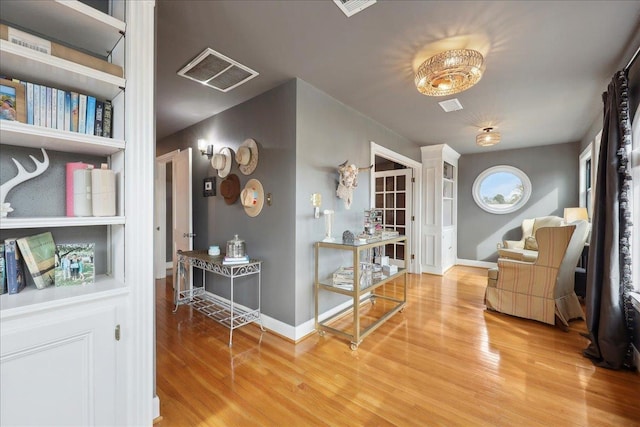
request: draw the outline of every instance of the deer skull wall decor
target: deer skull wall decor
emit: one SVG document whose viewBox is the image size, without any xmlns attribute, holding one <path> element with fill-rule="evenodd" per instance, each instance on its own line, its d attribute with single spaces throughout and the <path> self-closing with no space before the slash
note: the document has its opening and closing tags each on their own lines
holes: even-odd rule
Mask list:
<svg viewBox="0 0 640 427">
<path fill-rule="evenodd" d="M 339 198 L 344 200 L 345 206 L 349 210 L 353 199 L 353 190 L 358 186 L 357 177 L 359 172 L 371 169 L 373 166 L 359 168 L 354 164 L 348 164 L 348 160 L 338 166 L 339 177 L 339 181 L 336 193 Z"/>
<path fill-rule="evenodd" d="M 8 213 L 14 210 L 10 207 L 10 203 L 5 203 L 5 199 L 10 190 L 19 184 L 42 174 L 49 166 L 49 159 L 47 154 L 44 149 L 41 148 L 43 156 L 43 161 L 41 162 L 32 155 L 29 156 L 37 167 L 33 172 L 27 172 L 23 166 L 14 158 L 12 158 L 13 162 L 15 163 L 18 170 L 17 175 L 1 185 L 0 186 L 0 217 L 6 217 Z"/>
</svg>

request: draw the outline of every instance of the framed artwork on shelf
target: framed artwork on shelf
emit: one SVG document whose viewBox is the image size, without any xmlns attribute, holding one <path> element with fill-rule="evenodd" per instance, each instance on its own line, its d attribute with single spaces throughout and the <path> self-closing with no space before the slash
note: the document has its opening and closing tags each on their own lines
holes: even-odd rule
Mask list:
<svg viewBox="0 0 640 427">
<path fill-rule="evenodd" d="M 16 121 L 26 123 L 26 107 L 25 86 L 20 83 L 4 79 L 0 79 L 0 119 Z"/>
<path fill-rule="evenodd" d="M 94 267 L 95 243 L 65 243 L 56 245 L 55 284 L 56 287 L 79 285 L 85 285 L 94 283 L 95 275 Z"/>
</svg>

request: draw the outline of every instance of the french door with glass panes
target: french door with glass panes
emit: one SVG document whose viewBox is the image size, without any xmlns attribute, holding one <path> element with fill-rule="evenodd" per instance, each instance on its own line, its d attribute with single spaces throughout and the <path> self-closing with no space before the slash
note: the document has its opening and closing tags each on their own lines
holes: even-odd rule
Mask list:
<svg viewBox="0 0 640 427">
<path fill-rule="evenodd" d="M 411 185 L 412 169 L 398 169 L 392 170 L 375 172 L 375 208 L 383 210 L 383 225 L 385 229 L 398 231 L 400 235 L 411 236 L 411 221 L 412 209 L 411 205 L 412 197 L 412 187 Z M 385 256 L 388 256 L 391 264 L 405 267 L 404 261 L 406 257 L 410 257 L 409 248 L 405 248 L 405 242 L 400 243 L 385 245 Z"/>
</svg>

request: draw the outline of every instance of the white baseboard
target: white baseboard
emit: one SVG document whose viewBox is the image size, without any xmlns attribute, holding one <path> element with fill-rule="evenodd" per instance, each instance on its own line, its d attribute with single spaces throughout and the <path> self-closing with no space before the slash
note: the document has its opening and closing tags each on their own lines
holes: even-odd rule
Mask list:
<svg viewBox="0 0 640 427">
<path fill-rule="evenodd" d="M 458 258 L 457 261 L 457 265 L 485 268 L 497 268 L 497 264 L 496 262 L 492 262 L 480 261 L 476 260 L 462 259 Z"/>
<path fill-rule="evenodd" d="M 166 269 L 172 269 L 173 267 L 173 262 L 171 261 L 167 261 L 166 264 Z"/>
<path fill-rule="evenodd" d="M 298 326 L 292 326 L 281 321 L 273 318 L 262 313 L 261 315 L 264 328 L 295 342 L 307 336 L 315 331 L 315 319 L 312 318 Z M 351 306 L 351 301 L 345 301 L 345 302 L 319 315 L 319 322 L 346 308 Z M 207 291 L 204 292 L 211 296 L 224 301 L 229 302 L 229 300 L 220 297 Z M 250 308 L 244 306 L 236 303 L 237 306 L 245 310 L 250 310 Z M 361 297 L 365 297 L 369 294 L 365 294 Z"/>
<path fill-rule="evenodd" d="M 313 318 L 295 327 L 284 323 L 263 314 L 262 316 L 264 327 L 295 342 L 311 334 L 315 331 L 315 319 Z M 321 321 L 351 306 L 351 301 L 347 301 L 323 313 L 318 316 L 320 322 Z"/>
<path fill-rule="evenodd" d="M 152 406 L 152 412 L 153 418 L 154 420 L 160 416 L 160 401 L 158 396 L 157 395 L 153 397 Z"/>
<path fill-rule="evenodd" d="M 640 353 L 638 349 L 634 346 L 633 345 L 634 357 L 634 363 L 638 372 L 640 372 Z"/>
</svg>

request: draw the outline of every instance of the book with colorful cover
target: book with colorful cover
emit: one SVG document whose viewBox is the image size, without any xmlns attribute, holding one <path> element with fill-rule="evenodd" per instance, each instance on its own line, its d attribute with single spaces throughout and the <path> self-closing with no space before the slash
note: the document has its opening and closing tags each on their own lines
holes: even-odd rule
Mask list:
<svg viewBox="0 0 640 427">
<path fill-rule="evenodd" d="M 33 124 L 37 126 L 41 126 L 40 111 L 40 85 L 34 84 L 33 87 Z"/>
<path fill-rule="evenodd" d="M 70 131 L 78 132 L 79 120 L 79 94 L 76 92 L 71 92 L 70 115 Z"/>
<path fill-rule="evenodd" d="M 71 129 L 71 92 L 65 92 L 64 105 L 64 130 L 66 131 L 70 131 Z"/>
<path fill-rule="evenodd" d="M 6 285 L 5 259 L 5 244 L 0 242 L 0 294 L 3 294 L 7 292 Z"/>
<path fill-rule="evenodd" d="M 27 82 L 26 98 L 27 108 L 27 124 L 34 125 L 34 107 L 33 109 L 34 103 L 34 87 L 33 83 Z"/>
<path fill-rule="evenodd" d="M 78 128 L 77 133 L 85 133 L 86 129 L 86 124 L 87 102 L 87 95 L 83 94 L 79 94 L 79 98 L 78 121 Z"/>
<path fill-rule="evenodd" d="M 112 109 L 112 105 L 110 101 L 104 101 L 103 122 L 103 129 L 102 136 L 108 138 L 112 137 L 111 133 L 112 125 L 112 116 L 113 112 Z"/>
<path fill-rule="evenodd" d="M 18 239 L 16 241 L 24 260 L 26 266 L 37 288 L 41 289 L 55 284 L 55 254 L 56 248 L 51 231 Z"/>
<path fill-rule="evenodd" d="M 248 255 L 246 255 L 242 257 L 229 257 L 225 256 L 223 259 L 223 265 L 230 265 L 245 264 L 250 262 L 250 259 Z"/>
<path fill-rule="evenodd" d="M 8 294 L 16 294 L 23 290 L 26 285 L 26 279 L 24 269 L 23 261 L 20 255 L 20 252 L 15 238 L 10 238 L 5 240 L 5 255 L 7 286 Z"/>
<path fill-rule="evenodd" d="M 65 126 L 65 99 L 66 93 L 64 90 L 58 89 L 57 92 L 57 113 L 56 128 L 59 130 L 64 130 Z"/>
<path fill-rule="evenodd" d="M 85 129 L 85 134 L 93 135 L 95 130 L 96 101 L 96 98 L 92 96 L 87 96 L 86 122 Z"/>
<path fill-rule="evenodd" d="M 57 113 L 58 92 L 57 88 L 52 88 L 51 93 L 52 91 L 51 102 L 51 120 L 50 127 L 52 128 L 56 128 L 57 130 Z"/>
<path fill-rule="evenodd" d="M 96 111 L 95 124 L 94 135 L 98 136 L 102 136 L 103 128 L 103 120 L 104 102 L 100 101 L 96 101 Z"/>
<path fill-rule="evenodd" d="M 94 258 L 95 252 L 95 243 L 65 243 L 56 245 L 57 260 L 55 270 L 55 287 L 93 284 L 95 280 Z"/>
<path fill-rule="evenodd" d="M 45 124 L 46 127 L 51 127 L 52 123 L 52 88 L 50 87 L 46 87 L 45 104 L 45 114 L 46 119 Z"/>
<path fill-rule="evenodd" d="M 40 126 L 46 127 L 47 125 L 47 111 L 46 113 L 47 107 L 47 87 L 44 85 L 40 85 Z"/>
</svg>

